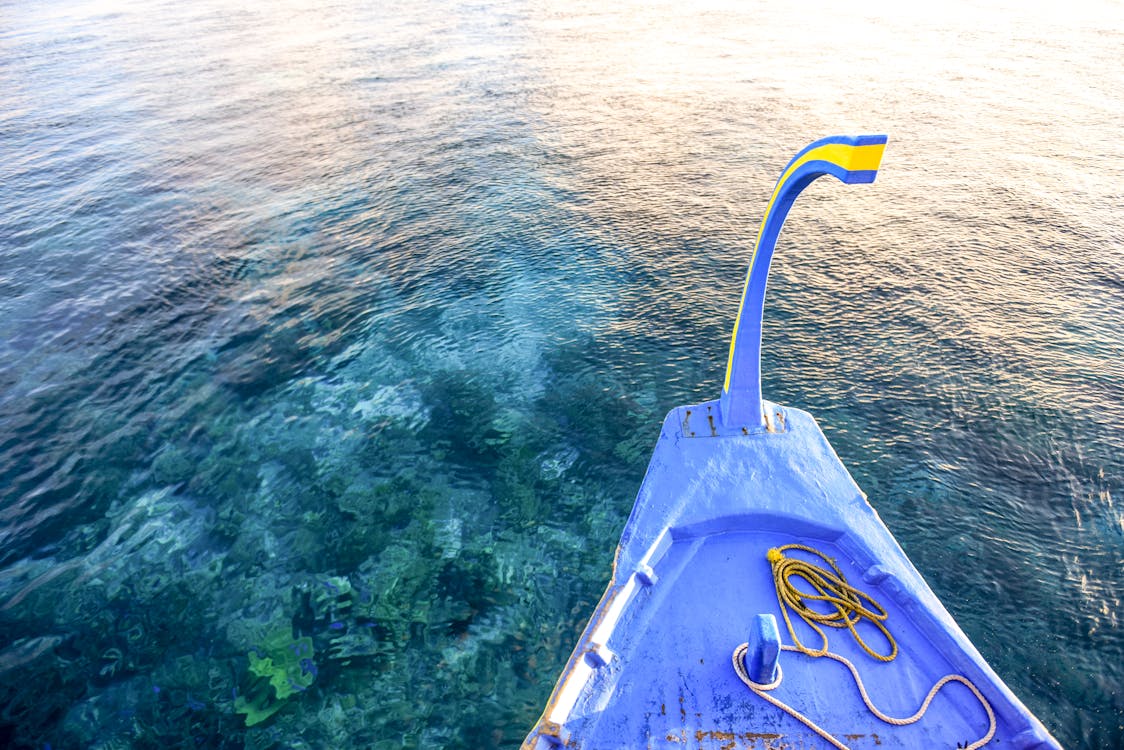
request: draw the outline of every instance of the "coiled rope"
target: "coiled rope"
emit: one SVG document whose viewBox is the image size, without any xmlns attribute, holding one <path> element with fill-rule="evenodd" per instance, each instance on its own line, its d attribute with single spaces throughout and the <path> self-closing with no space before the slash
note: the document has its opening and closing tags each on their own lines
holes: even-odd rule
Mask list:
<svg viewBox="0 0 1124 750">
<path fill-rule="evenodd" d="M 779 603 L 790 635 L 795 645 L 782 645 L 781 650 L 800 653 L 816 658 L 825 657 L 843 664 L 849 669 L 865 705 L 872 714 L 885 723 L 896 726 L 906 726 L 920 720 L 939 691 L 949 682 L 958 682 L 966 686 L 977 698 L 988 716 L 989 726 L 986 735 L 966 746 L 966 750 L 977 750 L 991 741 L 996 731 L 996 719 L 993 709 L 977 687 L 966 677 L 954 674 L 944 676 L 934 684 L 915 713 L 907 718 L 891 717 L 880 711 L 871 701 L 856 667 L 847 658 L 829 651 L 827 635 L 817 624 L 848 629 L 865 652 L 879 661 L 888 662 L 896 657 L 899 648 L 884 623 L 888 612 L 872 598 L 849 584 L 833 560 L 813 548 L 802 545 L 792 544 L 768 550 L 767 558 L 771 565 Z M 806 716 L 768 694 L 782 683 L 783 673 L 778 663 L 776 678 L 769 684 L 759 684 L 750 679 L 745 663 L 748 644 L 744 642 L 733 651 L 732 660 L 736 674 L 756 695 L 798 720 L 838 750 L 850 749 Z M 811 649 L 803 645 L 795 634 L 788 612 L 790 607 L 821 636 L 824 645 L 819 649 Z M 869 620 L 882 632 L 890 646 L 889 655 L 881 654 L 870 648 L 856 630 L 856 625 L 864 619 Z M 783 552 L 790 549 L 806 551 L 820 558 L 830 566 L 835 575 L 807 561 L 786 557 Z M 828 602 L 835 611 L 825 613 L 816 611 L 804 604 L 804 600 Z M 801 592 L 789 579 L 796 576 L 802 578 L 816 590 L 816 594 Z"/>
<path fill-rule="evenodd" d="M 833 560 L 814 548 L 796 543 L 768 550 L 766 557 L 770 564 L 779 604 L 795 649 L 814 657 L 827 655 L 828 637 L 819 624 L 837 628 L 847 628 L 863 650 L 873 658 L 885 662 L 893 661 L 898 652 L 897 644 L 884 623 L 888 615 L 885 609 L 869 595 L 850 585 Z M 890 648 L 889 654 L 880 654 L 870 647 L 855 628 L 865 618 L 879 629 L 886 639 Z M 797 637 L 789 616 L 790 608 L 818 633 L 823 645 L 818 649 L 807 648 Z M 816 556 L 829 565 L 833 573 L 805 560 L 785 556 L 783 552 L 794 549 L 804 551 Z M 800 577 L 819 593 L 812 594 L 799 590 L 792 581 L 793 577 Z M 810 608 L 805 601 L 819 601 L 831 605 L 832 611 L 824 613 Z"/>
</svg>

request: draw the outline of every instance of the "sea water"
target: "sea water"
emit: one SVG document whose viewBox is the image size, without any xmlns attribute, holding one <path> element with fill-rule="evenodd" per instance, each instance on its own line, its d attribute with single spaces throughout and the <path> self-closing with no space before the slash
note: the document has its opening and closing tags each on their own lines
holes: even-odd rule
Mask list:
<svg viewBox="0 0 1124 750">
<path fill-rule="evenodd" d="M 0 1 L 0 745 L 12 747 L 515 748 L 533 723 L 599 594 L 665 412 L 716 396 L 754 234 L 776 177 L 794 151 L 825 134 L 886 132 L 890 139 L 876 184 L 852 188 L 821 179 L 796 204 L 778 248 L 767 301 L 763 366 L 766 398 L 811 411 L 881 516 L 986 659 L 1068 748 L 1124 746 L 1124 464 L 1124 166 L 1118 148 L 1124 114 L 1124 12 L 1119 4 L 951 3 L 913 11 L 894 3 L 446 2 L 289 2 Z"/>
</svg>

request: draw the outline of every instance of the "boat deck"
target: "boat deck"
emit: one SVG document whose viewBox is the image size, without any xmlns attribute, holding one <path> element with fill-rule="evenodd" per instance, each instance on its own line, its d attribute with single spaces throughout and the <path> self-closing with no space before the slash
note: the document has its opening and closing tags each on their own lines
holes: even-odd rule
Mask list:
<svg viewBox="0 0 1124 750">
<path fill-rule="evenodd" d="M 824 735 L 763 699 L 742 682 L 732 664 L 733 650 L 748 640 L 756 615 L 774 615 L 782 644 L 791 645 L 766 552 L 786 544 L 806 544 L 834 560 L 848 581 L 878 602 L 888 612 L 885 624 L 900 648 L 895 660 L 883 663 L 865 654 L 847 629 L 826 628 L 830 650 L 854 663 L 875 706 L 890 717 L 907 718 L 916 712 L 935 683 L 950 674 L 962 675 L 980 690 L 996 716 L 995 740 L 1010 748 L 1052 748 L 1058 745 L 991 669 L 920 576 L 845 469 L 810 414 L 769 404 L 773 429 L 743 435 L 693 429 L 718 407 L 713 402 L 671 411 L 665 422 L 636 504 L 623 533 L 611 581 L 559 681 L 540 722 L 523 747 L 623 748 L 636 746 L 641 737 L 648 747 L 735 748 L 811 748 L 832 747 L 865 748 L 972 747 L 989 733 L 986 709 L 966 685 L 954 682 L 941 687 L 919 722 L 897 727 L 877 719 L 865 705 L 845 664 L 784 650 L 779 656 L 783 680 L 769 695 L 807 717 Z M 863 621 L 857 631 L 874 650 L 887 655 L 891 647 L 875 626 Z M 820 638 L 807 624 L 792 615 L 796 635 L 810 648 L 820 648 Z M 792 550 L 788 555 L 824 565 L 807 553 Z"/>
</svg>

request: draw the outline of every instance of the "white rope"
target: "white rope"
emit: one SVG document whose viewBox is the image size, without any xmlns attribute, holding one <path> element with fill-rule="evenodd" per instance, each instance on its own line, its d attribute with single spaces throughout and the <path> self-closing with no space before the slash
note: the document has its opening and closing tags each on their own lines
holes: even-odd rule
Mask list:
<svg viewBox="0 0 1124 750">
<path fill-rule="evenodd" d="M 932 700 L 942 687 L 950 682 L 958 682 L 969 688 L 983 707 L 989 719 L 989 729 L 982 738 L 966 746 L 966 750 L 977 750 L 991 741 L 996 731 L 996 719 L 990 704 L 975 685 L 962 675 L 947 675 L 939 680 L 930 690 L 919 709 L 912 716 L 903 719 L 888 716 L 880 711 L 872 704 L 857 669 L 847 658 L 825 650 L 822 655 L 848 666 L 864 702 L 871 713 L 885 723 L 897 726 L 905 726 L 916 722 L 924 716 Z M 751 681 L 744 663 L 744 659 L 749 644 L 743 643 L 734 650 L 732 658 L 734 669 L 741 680 L 757 695 L 802 723 L 839 750 L 850 750 L 812 720 L 767 693 L 781 684 L 782 672 L 778 663 L 776 679 L 771 683 L 764 685 Z M 796 646 L 781 645 L 782 650 L 802 653 Z"/>
</svg>

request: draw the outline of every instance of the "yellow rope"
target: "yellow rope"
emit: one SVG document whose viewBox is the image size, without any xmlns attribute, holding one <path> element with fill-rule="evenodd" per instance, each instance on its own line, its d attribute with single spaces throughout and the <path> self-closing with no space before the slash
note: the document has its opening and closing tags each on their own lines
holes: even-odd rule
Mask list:
<svg viewBox="0 0 1124 750">
<path fill-rule="evenodd" d="M 991 741 L 996 731 L 996 717 L 988 701 L 971 681 L 960 675 L 946 675 L 932 686 L 918 710 L 911 716 L 903 719 L 887 716 L 872 704 L 855 665 L 844 657 L 828 651 L 828 638 L 820 625 L 848 629 L 863 650 L 878 661 L 889 662 L 897 656 L 899 647 L 884 623 L 888 616 L 886 610 L 869 595 L 850 585 L 833 560 L 814 548 L 796 543 L 768 550 L 766 557 L 770 564 L 781 611 L 794 645 L 781 645 L 782 650 L 802 653 L 812 657 L 825 657 L 844 664 L 850 671 L 862 698 L 869 711 L 880 720 L 890 725 L 903 726 L 917 722 L 923 717 L 936 694 L 949 682 L 958 682 L 966 686 L 977 698 L 988 716 L 989 728 L 983 737 L 967 746 L 967 750 L 977 750 Z M 751 681 L 744 660 L 749 644 L 741 644 L 733 652 L 733 666 L 740 679 L 758 696 L 795 718 L 839 750 L 850 749 L 810 719 L 767 693 L 780 685 L 783 677 L 779 663 L 775 680 L 767 685 Z M 867 619 L 885 636 L 890 648 L 889 654 L 881 654 L 872 649 L 859 634 L 855 626 Z M 790 608 L 821 636 L 821 649 L 807 648 L 797 637 L 788 613 Z M 804 560 L 784 556 L 785 550 L 799 550 L 812 554 L 827 563 L 831 571 Z M 804 601 L 826 602 L 832 611 L 822 612 L 811 608 Z M 817 593 L 813 594 L 797 588 L 792 578 L 800 578 Z"/>
<path fill-rule="evenodd" d="M 869 595 L 850 585 L 834 561 L 815 549 L 804 545 L 792 544 L 768 550 L 766 557 L 770 563 L 780 609 L 796 649 L 811 656 L 827 656 L 828 637 L 820 625 L 849 629 L 859 646 L 873 658 L 885 662 L 893 660 L 898 652 L 897 644 L 884 623 L 887 617 L 887 611 Z M 882 655 L 871 648 L 857 631 L 856 626 L 864 619 L 869 621 L 883 634 L 889 645 L 890 652 Z M 804 645 L 797 636 L 789 616 L 790 608 L 820 635 L 822 646 L 818 649 L 812 649 Z M 793 549 L 807 552 L 818 557 L 830 566 L 830 571 L 804 560 L 785 556 L 784 551 Z M 820 612 L 808 606 L 807 601 L 827 603 L 832 611 Z M 794 584 L 793 578 L 803 579 L 816 593 L 804 592 Z"/>
</svg>

